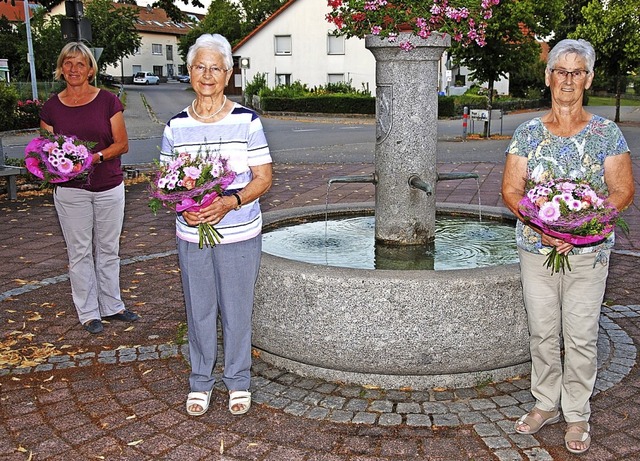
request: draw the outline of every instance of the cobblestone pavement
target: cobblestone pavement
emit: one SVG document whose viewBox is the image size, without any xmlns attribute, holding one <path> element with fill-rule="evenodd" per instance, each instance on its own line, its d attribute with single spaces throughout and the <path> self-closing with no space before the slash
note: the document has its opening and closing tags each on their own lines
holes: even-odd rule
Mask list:
<svg viewBox="0 0 640 461">
<path fill-rule="evenodd" d="M 599 373 L 592 405 L 592 449 L 581 457 L 570 455 L 563 447 L 563 424 L 546 427 L 534 436 L 517 435 L 513 430 L 513 421 L 532 406 L 528 376 L 461 389 L 378 389 L 304 378 L 270 366 L 255 352 L 252 385 L 254 406 L 246 416 L 232 417 L 226 409 L 225 387 L 218 386 L 207 414 L 194 419 L 184 412 L 188 374 L 183 337 L 185 317 L 175 247 L 172 213 L 152 214 L 148 209 L 144 183 L 132 179 L 127 182 L 126 218 L 122 240 L 122 292 L 128 306 L 143 317 L 136 324 L 110 323 L 102 335 L 89 335 L 78 325 L 66 273 L 67 256 L 50 195 L 20 191 L 18 202 L 0 196 L 0 248 L 4 275 L 0 280 L 0 460 L 279 460 L 572 460 L 640 460 L 640 369 L 636 363 L 636 346 L 640 340 L 640 251 L 638 202 L 625 214 L 633 232 L 620 238 L 611 260 L 611 269 L 600 324 L 598 364 Z M 262 200 L 264 212 L 278 208 L 325 203 L 327 179 L 334 176 L 372 173 L 373 165 L 276 165 L 274 187 Z M 437 185 L 438 201 L 466 203 L 500 206 L 499 187 L 503 165 L 478 162 L 438 165 L 438 171 L 474 171 L 480 175 L 479 186 L 469 181 L 449 181 Z M 374 186 L 366 184 L 340 184 L 332 188 L 329 203 L 373 201 Z M 640 161 L 634 161 L 636 179 L 640 173 Z"/>
</svg>

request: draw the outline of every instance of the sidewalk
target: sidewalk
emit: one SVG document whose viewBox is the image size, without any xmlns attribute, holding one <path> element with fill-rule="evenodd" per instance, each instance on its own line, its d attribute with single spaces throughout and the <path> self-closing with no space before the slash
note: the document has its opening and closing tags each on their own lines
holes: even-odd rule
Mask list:
<svg viewBox="0 0 640 461">
<path fill-rule="evenodd" d="M 592 448 L 585 456 L 572 456 L 563 447 L 563 424 L 546 427 L 533 437 L 513 433 L 513 421 L 532 406 L 528 378 L 461 389 L 383 390 L 308 379 L 268 366 L 256 353 L 253 369 L 254 406 L 245 417 L 232 417 L 227 410 L 224 388 L 217 388 L 208 413 L 196 419 L 184 412 L 188 373 L 181 334 L 185 318 L 175 247 L 173 215 L 165 212 L 155 216 L 148 210 L 145 184 L 132 181 L 127 184 L 126 215 L 121 247 L 122 264 L 121 287 L 128 306 L 142 315 L 136 324 L 107 323 L 103 335 L 89 335 L 78 325 L 66 273 L 67 258 L 51 197 L 19 192 L 19 201 L 11 202 L 1 196 L 0 237 L 4 277 L 0 281 L 0 460 L 274 460 L 362 461 L 383 460 L 640 460 L 640 368 L 636 363 L 636 345 L 640 340 L 640 251 L 638 202 L 624 215 L 633 233 L 620 237 L 614 252 L 601 320 L 596 394 L 593 400 Z M 274 187 L 261 201 L 264 210 L 324 203 L 329 177 L 372 173 L 373 164 L 274 165 Z M 438 184 L 436 194 L 440 202 L 477 204 L 479 195 L 483 206 L 501 206 L 499 189 L 503 165 L 480 162 L 438 164 L 438 172 L 473 171 L 480 175 L 480 189 L 472 181 L 449 181 Z M 369 184 L 342 184 L 333 186 L 329 203 L 373 201 L 374 187 Z M 138 111 L 139 119 L 127 121 L 129 131 L 156 129 Z M 640 161 L 633 162 L 637 179 L 640 174 Z M 127 113 L 135 113 L 131 98 Z"/>
</svg>

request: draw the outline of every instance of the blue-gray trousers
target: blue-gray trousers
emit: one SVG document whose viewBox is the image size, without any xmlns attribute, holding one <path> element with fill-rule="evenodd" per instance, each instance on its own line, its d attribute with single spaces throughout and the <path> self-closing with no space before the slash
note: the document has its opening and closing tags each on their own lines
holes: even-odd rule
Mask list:
<svg viewBox="0 0 640 461">
<path fill-rule="evenodd" d="M 211 390 L 215 382 L 213 371 L 217 355 L 217 319 L 220 314 L 222 324 L 224 355 L 224 371 L 221 379 L 229 390 L 248 390 L 250 385 L 252 314 L 254 298 L 254 290 L 260 264 L 262 241 L 260 235 L 249 240 L 228 244 L 219 244 L 213 247 L 198 248 L 198 244 L 177 239 L 177 244 L 186 309 L 191 370 L 189 381 L 191 392 Z"/>
</svg>

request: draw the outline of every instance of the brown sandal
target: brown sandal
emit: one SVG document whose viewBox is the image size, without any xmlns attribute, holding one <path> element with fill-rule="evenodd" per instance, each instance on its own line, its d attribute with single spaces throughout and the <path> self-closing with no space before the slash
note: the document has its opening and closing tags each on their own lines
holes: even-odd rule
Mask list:
<svg viewBox="0 0 640 461">
<path fill-rule="evenodd" d="M 568 451 L 575 454 L 580 454 L 586 452 L 590 447 L 591 438 L 589 433 L 590 429 L 590 425 L 585 421 L 581 421 L 577 422 L 572 422 L 567 424 L 567 428 L 565 434 L 565 446 Z M 569 443 L 578 442 L 584 443 L 585 448 L 581 449 L 570 448 Z"/>
<path fill-rule="evenodd" d="M 560 419 L 560 413 L 558 410 L 550 411 L 544 411 L 534 407 L 530 412 L 524 415 L 517 420 L 514 426 L 515 431 L 520 434 L 524 434 L 529 435 L 537 433 L 545 425 L 557 423 Z M 518 427 L 523 425 L 526 425 L 530 428 L 527 430 L 522 430 Z"/>
</svg>

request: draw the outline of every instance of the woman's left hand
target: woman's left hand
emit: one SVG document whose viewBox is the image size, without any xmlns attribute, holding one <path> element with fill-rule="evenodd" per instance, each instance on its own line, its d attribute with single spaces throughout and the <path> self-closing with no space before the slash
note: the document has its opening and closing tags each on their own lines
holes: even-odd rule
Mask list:
<svg viewBox="0 0 640 461">
<path fill-rule="evenodd" d="M 236 199 L 223 196 L 224 197 L 216 197 L 210 205 L 202 208 L 196 212 L 192 212 L 184 211 L 182 215 L 186 222 L 191 226 L 195 226 L 204 223 L 209 223 L 212 225 L 219 223 L 229 211 L 235 208 L 231 203 L 231 199 L 235 205 Z"/>
</svg>

